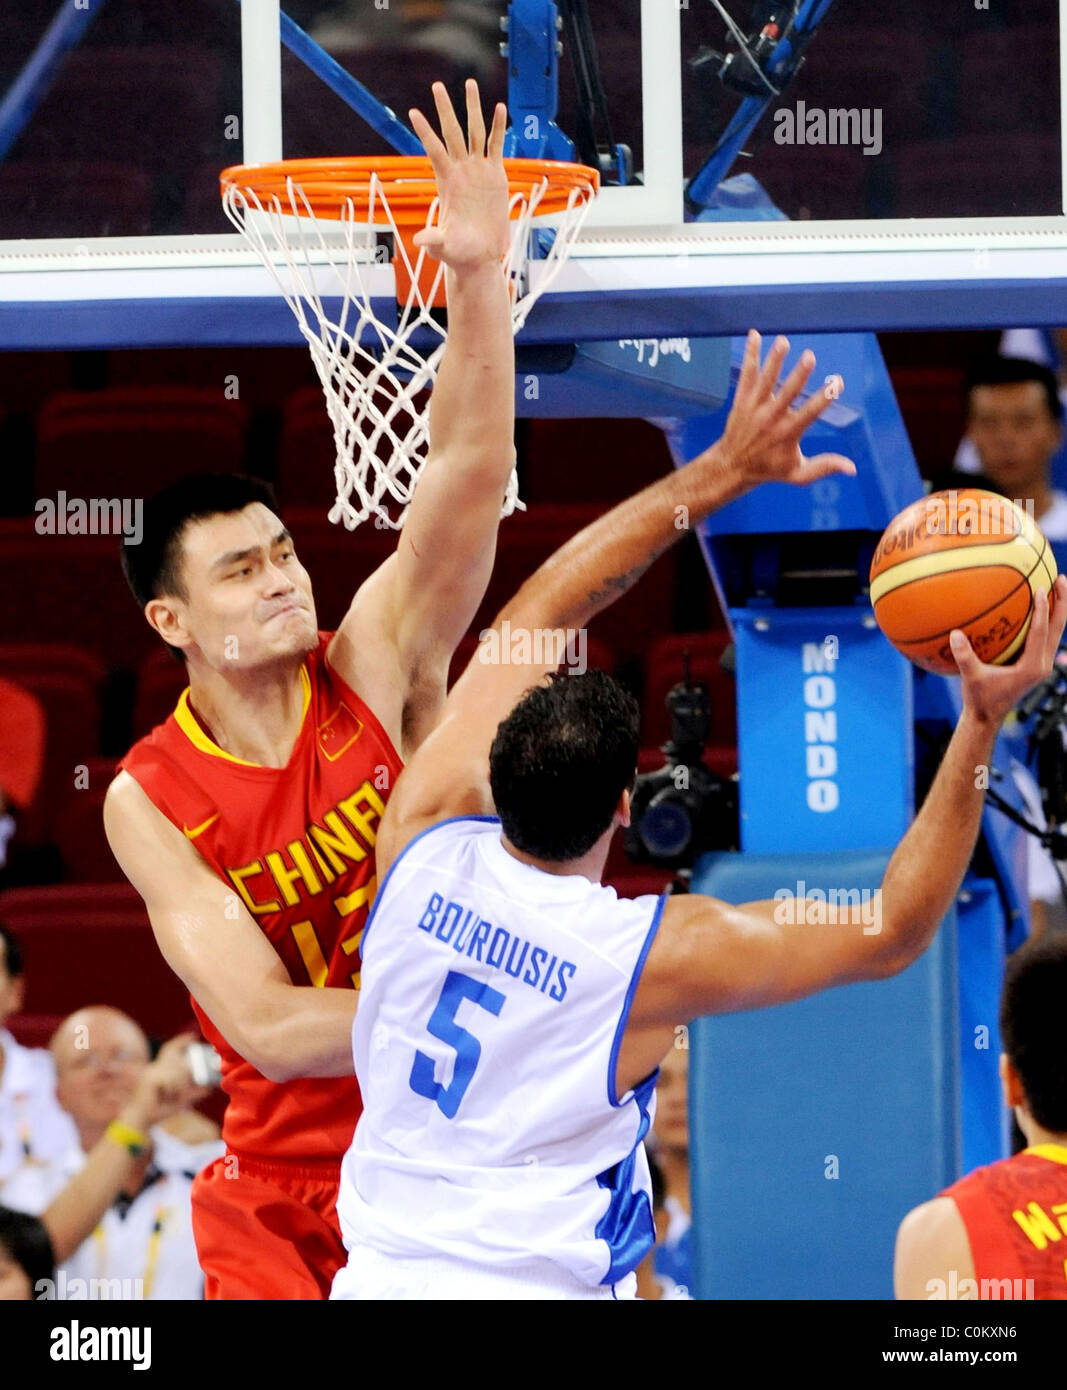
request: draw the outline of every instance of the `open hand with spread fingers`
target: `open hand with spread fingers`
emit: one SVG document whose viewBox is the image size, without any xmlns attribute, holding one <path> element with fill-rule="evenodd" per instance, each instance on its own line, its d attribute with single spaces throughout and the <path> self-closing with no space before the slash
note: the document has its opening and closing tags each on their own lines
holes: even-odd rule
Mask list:
<svg viewBox="0 0 1067 1390">
<path fill-rule="evenodd" d="M 443 83 L 435 83 L 432 90 L 441 128 L 439 137 L 421 111 L 413 108 L 408 114 L 433 166 L 440 202 L 436 224 L 416 234 L 414 243 L 457 272 L 500 262 L 508 247 L 508 183 L 502 156 L 507 116 L 504 104 L 497 104 L 487 136 L 477 83 L 470 78 L 466 83 L 467 132 L 465 136 Z"/>
<path fill-rule="evenodd" d="M 807 350 L 780 387 L 777 380 L 790 347 L 786 338 L 778 337 L 760 368 L 760 334 L 751 330 L 747 338 L 744 360 L 731 410 L 720 445 L 743 486 L 752 487 L 765 482 L 785 482 L 803 486 L 831 474 L 855 475 L 855 465 L 841 454 L 825 453 L 807 459 L 801 451 L 800 440 L 807 429 L 840 393 L 840 378 L 835 378 L 795 410 L 792 404 L 804 389 L 815 367 L 815 354 Z"/>
</svg>

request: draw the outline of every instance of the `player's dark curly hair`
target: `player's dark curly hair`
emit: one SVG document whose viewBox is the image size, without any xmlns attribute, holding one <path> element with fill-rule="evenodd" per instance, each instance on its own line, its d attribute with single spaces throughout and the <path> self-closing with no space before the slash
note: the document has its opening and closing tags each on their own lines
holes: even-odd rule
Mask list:
<svg viewBox="0 0 1067 1390">
<path fill-rule="evenodd" d="M 37 1217 L 0 1206 L 0 1245 L 14 1262 L 22 1268 L 29 1281 L 31 1298 L 45 1295 L 40 1286 L 41 1281 L 54 1281 L 55 1263 L 51 1241 L 44 1223 Z"/>
<path fill-rule="evenodd" d="M 490 785 L 505 837 L 517 848 L 535 857 L 552 863 L 570 861 L 586 853 L 609 826 L 621 793 L 634 782 L 639 742 L 639 713 L 636 701 L 620 684 L 598 669 L 577 676 L 555 675 L 547 686 L 534 687 L 499 726 L 490 751 Z"/>
<path fill-rule="evenodd" d="M 1067 1134 L 1067 1039 L 1062 1022 L 1063 1000 L 1067 995 L 1067 933 L 1054 931 L 1030 941 L 1012 955 L 1007 962 L 1001 1000 L 1000 1027 L 1003 1048 L 1019 1076 L 1032 1116 L 1042 1128 L 1056 1134 Z"/>
<path fill-rule="evenodd" d="M 205 474 L 189 475 L 159 492 L 145 502 L 141 538 L 138 543 L 124 536 L 121 545 L 121 561 L 124 575 L 141 610 L 153 599 L 165 596 L 187 599 L 182 572 L 182 540 L 187 524 L 215 515 L 239 512 L 252 503 L 260 502 L 277 514 L 278 508 L 272 489 L 263 480 L 239 474 Z M 184 654 L 174 647 L 168 647 L 172 654 L 184 661 Z"/>
</svg>

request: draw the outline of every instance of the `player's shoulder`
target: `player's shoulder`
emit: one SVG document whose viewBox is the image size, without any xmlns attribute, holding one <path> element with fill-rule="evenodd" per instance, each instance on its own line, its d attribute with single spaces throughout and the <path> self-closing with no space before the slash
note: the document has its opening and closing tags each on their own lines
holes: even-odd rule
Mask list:
<svg viewBox="0 0 1067 1390">
<path fill-rule="evenodd" d="M 894 1262 L 894 1284 L 897 1299 L 925 1299 L 931 1296 L 932 1281 L 940 1279 L 950 1270 L 965 1278 L 973 1277 L 973 1259 L 967 1229 L 956 1203 L 948 1196 L 941 1194 L 909 1211 L 900 1224 L 897 1235 Z"/>
<path fill-rule="evenodd" d="M 902 1243 L 915 1247 L 935 1243 L 952 1234 L 962 1227 L 962 1220 L 956 1203 L 947 1191 L 912 1208 L 901 1221 L 898 1231 L 898 1247 Z"/>
</svg>

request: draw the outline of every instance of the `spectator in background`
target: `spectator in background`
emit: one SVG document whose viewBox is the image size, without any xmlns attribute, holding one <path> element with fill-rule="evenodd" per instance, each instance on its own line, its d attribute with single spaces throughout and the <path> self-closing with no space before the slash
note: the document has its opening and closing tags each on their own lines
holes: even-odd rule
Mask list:
<svg viewBox="0 0 1067 1390">
<path fill-rule="evenodd" d="M 342 0 L 315 18 L 309 29 L 311 37 L 328 51 L 366 49 L 381 45 L 410 45 L 414 62 L 420 54 L 439 57 L 481 81 L 493 76 L 500 63 L 499 43 L 501 38 L 499 21 L 504 12 L 503 4 L 486 4 L 484 0 L 390 0 L 389 5 L 377 6 L 365 0 Z"/>
<path fill-rule="evenodd" d="M 1053 933 L 1023 946 L 1007 961 L 999 1021 L 1004 1050 L 999 1062 L 1005 1102 L 1012 1109 L 1029 1146 L 1022 1152 L 976 1170 L 906 1216 L 897 1235 L 894 1280 L 897 1299 L 1007 1299 L 1067 1300 L 1067 1269 L 1064 1259 L 1067 1231 L 1067 1038 L 1063 1026 L 1063 1000 L 1067 991 L 1067 933 Z"/>
<path fill-rule="evenodd" d="M 147 1299 L 195 1299 L 202 1296 L 203 1281 L 192 1233 L 190 1196 L 195 1173 L 222 1154 L 217 1127 L 195 1112 L 185 1109 L 165 1124 L 130 1123 L 128 1106 L 139 1101 L 139 1086 L 148 1071 L 172 1094 L 186 1087 L 191 1098 L 205 1094 L 192 1085 L 184 1053 L 193 1035 L 172 1039 L 150 1066 L 147 1038 L 134 1021 L 115 1009 L 101 1006 L 79 1010 L 64 1021 L 51 1041 L 57 1076 L 56 1094 L 77 1126 L 77 1143 L 56 1163 L 27 1163 L 0 1188 L 0 1202 L 34 1214 L 54 1209 L 58 1195 L 84 1171 L 89 1152 L 107 1138 L 133 1159 L 120 1193 L 95 1230 L 61 1266 L 65 1281 L 123 1280 Z"/>
<path fill-rule="evenodd" d="M 54 1266 L 51 1242 L 45 1224 L 36 1217 L 0 1206 L 0 1301 L 27 1301 L 36 1298 L 35 1290 L 43 1280 L 54 1280 Z"/>
<path fill-rule="evenodd" d="M 689 1166 L 688 1079 L 688 1056 L 687 1037 L 683 1033 L 687 1046 L 677 1046 L 662 1060 L 656 1088 L 656 1114 L 653 1130 L 655 1142 L 653 1154 L 662 1172 L 665 1184 L 664 1209 L 668 1218 L 665 1234 L 657 1240 L 654 1269 L 657 1276 L 685 1289 L 692 1287 L 690 1243 L 691 1221 Z"/>
<path fill-rule="evenodd" d="M 22 1047 L 4 1026 L 6 1020 L 23 1010 L 25 983 L 22 955 L 18 940 L 10 929 L 0 923 L 0 1186 L 26 1161 L 52 1162 L 60 1158 L 76 1140 L 77 1134 L 73 1123 L 56 1098 L 55 1089 L 56 1078 L 53 1058 L 46 1049 Z"/>
<path fill-rule="evenodd" d="M 652 1206 L 656 1237 L 656 1242 L 637 1269 L 637 1298 L 645 1300 L 692 1300 L 687 1288 L 679 1285 L 667 1275 L 660 1274 L 655 1271 L 656 1254 L 665 1240 L 670 1220 L 665 1204 L 666 1198 L 666 1184 L 662 1170 L 652 1154 L 647 1154 L 652 1194 Z"/>
<path fill-rule="evenodd" d="M 10 681 L 0 678 L 0 869 L 6 862 L 8 845 L 17 828 L 16 814 L 27 810 L 35 799 L 43 767 L 46 732 L 46 716 L 40 701 L 30 692 Z"/>
<path fill-rule="evenodd" d="M 1063 443 L 1064 407 L 1059 397 L 1056 379 L 1049 367 L 1020 358 L 992 357 L 975 365 L 969 372 L 967 438 L 974 450 L 969 460 L 958 458 L 958 464 L 970 473 L 978 469 L 1008 498 L 1033 501 L 1035 520 L 1050 541 L 1067 541 L 1067 495 L 1051 486 L 1051 462 Z"/>
</svg>

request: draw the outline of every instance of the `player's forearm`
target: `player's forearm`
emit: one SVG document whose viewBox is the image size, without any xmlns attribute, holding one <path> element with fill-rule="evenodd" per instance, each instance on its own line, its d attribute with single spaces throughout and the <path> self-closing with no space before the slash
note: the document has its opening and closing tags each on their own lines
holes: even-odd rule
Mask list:
<svg viewBox="0 0 1067 1390">
<path fill-rule="evenodd" d="M 270 1081 L 285 1082 L 303 1078 L 326 1078 L 352 1075 L 354 1070 L 351 1035 L 359 994 L 348 988 L 315 988 L 288 985 L 272 989 L 262 1003 L 260 1014 L 249 1029 L 249 1049 L 245 1056 Z"/>
<path fill-rule="evenodd" d="M 548 559 L 521 589 L 507 609 L 508 615 L 531 626 L 551 628 L 581 627 L 626 592 L 655 560 L 701 520 L 744 493 L 748 487 L 722 447 L 716 443 L 694 461 L 623 502 L 587 527 Z"/>
<path fill-rule="evenodd" d="M 889 862 L 882 886 L 881 911 L 882 930 L 877 944 L 891 974 L 906 967 L 926 949 L 953 902 L 973 854 L 981 820 L 985 793 L 979 788 L 980 769 L 988 768 L 999 726 L 964 709 L 937 774 L 920 811 Z"/>
<path fill-rule="evenodd" d="M 448 337 L 430 404 L 428 424 L 430 455 L 447 455 L 457 491 L 462 490 L 466 473 L 488 471 L 501 494 L 514 464 L 514 344 L 508 288 L 500 262 L 492 261 L 472 270 L 447 271 Z"/>
</svg>

